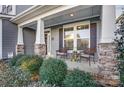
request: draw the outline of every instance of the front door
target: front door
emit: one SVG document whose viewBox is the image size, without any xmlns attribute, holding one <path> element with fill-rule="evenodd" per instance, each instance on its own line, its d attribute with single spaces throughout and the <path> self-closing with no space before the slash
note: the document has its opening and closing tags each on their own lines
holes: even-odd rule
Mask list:
<svg viewBox="0 0 124 93">
<path fill-rule="evenodd" d="M 47 54 L 47 45 L 48 35 L 49 34 L 45 33 L 45 38 L 46 50 L 46 56 Z"/>
<path fill-rule="evenodd" d="M 51 43 L 50 45 L 50 39 L 51 41 L 50 36 L 50 31 L 46 31 L 45 34 L 45 38 L 46 50 L 46 55 L 49 55 L 51 51 L 49 50 L 51 50 L 50 47 Z"/>
</svg>

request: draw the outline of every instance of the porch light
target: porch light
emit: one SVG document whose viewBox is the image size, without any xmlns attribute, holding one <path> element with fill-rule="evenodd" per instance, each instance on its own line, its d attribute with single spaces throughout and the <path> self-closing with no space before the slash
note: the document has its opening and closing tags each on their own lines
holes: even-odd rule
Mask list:
<svg viewBox="0 0 124 93">
<path fill-rule="evenodd" d="M 69 15 L 72 17 L 75 15 L 72 13 Z"/>
</svg>

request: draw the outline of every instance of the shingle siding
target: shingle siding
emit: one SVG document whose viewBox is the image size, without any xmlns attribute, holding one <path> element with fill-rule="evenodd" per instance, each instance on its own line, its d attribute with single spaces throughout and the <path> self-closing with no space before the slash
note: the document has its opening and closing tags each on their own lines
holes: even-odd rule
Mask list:
<svg viewBox="0 0 124 93">
<path fill-rule="evenodd" d="M 28 55 L 33 55 L 34 53 L 34 47 L 36 34 L 36 31 L 33 30 L 28 28 L 24 28 L 23 31 L 23 35 L 24 39 L 23 37 L 24 41 L 24 53 Z"/>
<path fill-rule="evenodd" d="M 33 5 L 16 5 L 16 14 L 18 14 L 32 6 Z"/>
<path fill-rule="evenodd" d="M 3 52 L 2 56 L 3 58 L 7 58 L 8 57 L 8 53 L 12 53 L 12 51 L 15 56 L 16 47 L 17 39 L 17 25 L 12 23 L 12 22 L 9 21 L 9 19 L 2 19 L 2 29 L 3 27 L 2 36 L 2 40 L 3 38 L 2 45 L 3 45 L 2 48 Z"/>
<path fill-rule="evenodd" d="M 0 19 L 0 59 L 2 59 L 2 19 Z"/>
</svg>

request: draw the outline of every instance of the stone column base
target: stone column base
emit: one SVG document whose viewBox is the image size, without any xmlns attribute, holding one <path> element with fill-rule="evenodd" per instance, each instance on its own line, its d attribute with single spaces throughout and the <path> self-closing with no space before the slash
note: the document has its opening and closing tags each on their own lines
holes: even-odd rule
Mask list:
<svg viewBox="0 0 124 93">
<path fill-rule="evenodd" d="M 115 45 L 112 43 L 100 43 L 98 46 L 98 76 L 101 76 L 101 78 L 100 82 L 104 83 L 105 85 L 116 86 L 119 84 L 119 72 L 117 68 L 117 63 L 118 65 L 116 58 Z"/>
<path fill-rule="evenodd" d="M 35 55 L 39 55 L 40 56 L 45 57 L 46 53 L 46 44 L 35 44 L 35 48 L 34 49 Z"/>
<path fill-rule="evenodd" d="M 16 54 L 24 54 L 24 45 L 22 44 L 17 44 L 16 47 Z"/>
</svg>

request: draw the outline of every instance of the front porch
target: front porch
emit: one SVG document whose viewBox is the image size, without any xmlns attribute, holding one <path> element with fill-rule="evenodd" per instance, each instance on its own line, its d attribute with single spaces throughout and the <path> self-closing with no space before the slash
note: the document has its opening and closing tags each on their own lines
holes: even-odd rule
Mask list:
<svg viewBox="0 0 124 93">
<path fill-rule="evenodd" d="M 115 59 L 114 46 L 113 44 L 115 27 L 115 6 L 38 6 L 35 8 L 30 10 L 31 14 L 26 11 L 25 13 L 21 15 L 21 14 L 17 16 L 17 18 L 12 19 L 12 21 L 18 24 L 18 31 L 17 54 L 22 53 L 22 54 L 27 53 L 28 55 L 28 51 L 26 51 L 26 47 L 28 49 L 28 45 L 33 47 L 29 47 L 32 51 L 31 54 L 42 56 L 56 57 L 56 50 L 58 50 L 61 48 L 68 48 L 67 52 L 72 54 L 74 50 L 75 51 L 79 52 L 85 49 L 86 48 L 92 48 L 95 50 L 96 60 L 95 65 L 94 62 L 91 62 L 91 66 L 88 65 L 90 64 L 86 61 L 82 61 L 81 63 L 73 62 L 67 59 L 66 62 L 68 66 L 68 69 L 71 69 L 78 68 L 87 72 L 98 73 L 102 74 L 107 80 L 110 79 L 118 80 L 117 74 L 114 73 L 117 72 L 117 71 L 115 67 L 116 63 L 117 63 Z M 26 44 L 23 38 L 24 36 L 23 32 L 25 27 L 27 27 L 31 29 L 35 32 L 34 37 L 30 37 L 30 41 L 32 38 L 33 42 L 30 43 L 28 40 Z M 113 68 L 115 69 L 113 72 Z"/>
<path fill-rule="evenodd" d="M 36 49 L 42 45 L 45 46 L 47 47 L 43 49 L 45 50 L 43 54 L 49 55 L 55 57 L 56 57 L 56 50 L 58 50 L 62 48 L 64 48 L 68 49 L 68 52 L 73 52 L 71 51 L 76 50 L 78 51 L 83 50 L 86 48 L 94 48 L 97 52 L 97 45 L 100 41 L 101 22 L 100 17 L 101 6 L 76 6 L 76 7 L 68 9 L 58 13 L 48 16 L 45 17 L 36 21 L 35 21 L 28 23 L 21 24 L 19 25 L 17 48 L 17 54 L 21 52 L 21 48 L 22 49 L 22 53 L 29 54 L 38 54 L 38 56 L 40 52 L 37 51 L 43 51 L 41 50 Z"/>
</svg>

